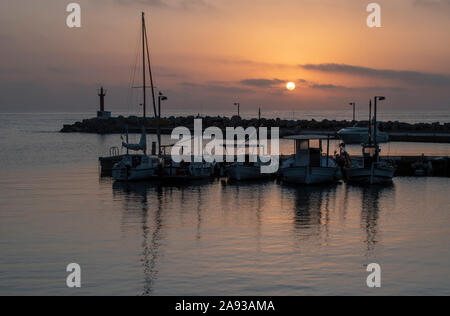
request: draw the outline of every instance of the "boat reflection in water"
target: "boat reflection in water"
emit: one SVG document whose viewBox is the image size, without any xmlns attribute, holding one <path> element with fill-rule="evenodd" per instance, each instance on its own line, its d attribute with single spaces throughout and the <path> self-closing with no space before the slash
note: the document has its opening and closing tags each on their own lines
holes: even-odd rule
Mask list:
<svg viewBox="0 0 450 316">
<path fill-rule="evenodd" d="M 124 226 L 129 222 L 137 218 L 140 220 L 142 235 L 142 249 L 141 258 L 144 275 L 144 284 L 143 295 L 151 295 L 153 291 L 153 284 L 156 279 L 158 274 L 157 263 L 161 251 L 160 247 L 162 238 L 164 224 L 163 203 L 163 193 L 160 187 L 151 182 L 115 182 L 113 185 L 113 193 L 115 197 L 124 196 L 123 202 L 124 204 L 123 210 L 122 225 Z M 149 198 L 150 194 L 157 199 Z"/>
<path fill-rule="evenodd" d="M 359 188 L 361 195 L 362 204 L 361 225 L 362 230 L 365 232 L 366 256 L 368 258 L 375 257 L 375 250 L 376 246 L 380 241 L 379 227 L 380 205 L 380 199 L 387 200 L 392 205 L 392 209 L 396 209 L 393 204 L 395 200 L 395 186 L 392 184 L 387 186 L 376 186 Z"/>
<path fill-rule="evenodd" d="M 208 181 L 200 184 L 162 185 L 157 182 L 113 183 L 113 199 L 121 203 L 122 230 L 128 234 L 139 233 L 138 250 L 143 276 L 142 295 L 156 295 L 170 293 L 204 294 L 202 289 L 192 288 L 192 284 L 225 284 L 225 288 L 212 290 L 212 294 L 231 294 L 244 284 L 230 281 L 241 278 L 256 288 L 271 292 L 271 284 L 283 284 L 289 287 L 295 287 L 296 282 L 313 282 L 315 287 L 322 288 L 321 280 L 316 277 L 324 273 L 333 279 L 333 273 L 340 273 L 342 266 L 353 265 L 348 273 L 352 275 L 352 269 L 360 269 L 363 264 L 382 254 L 379 244 L 383 244 L 379 219 L 393 203 L 395 196 L 394 186 L 380 187 L 364 187 L 341 184 L 322 186 L 312 186 L 280 185 L 274 182 L 252 183 L 222 181 Z"/>
<path fill-rule="evenodd" d="M 336 185 L 316 187 L 295 187 L 291 185 L 283 185 L 282 190 L 282 202 L 283 208 L 288 208 L 289 203 L 292 203 L 294 232 L 298 247 L 309 246 L 311 242 L 321 246 L 335 243 L 333 231 L 337 229 L 341 230 L 356 217 L 360 217 L 360 227 L 363 233 L 363 256 L 367 258 L 374 257 L 377 244 L 380 242 L 379 226 L 380 208 L 380 203 L 393 205 L 395 200 L 395 185 L 365 187 L 345 185 Z M 354 242 L 349 238 L 348 243 Z"/>
<path fill-rule="evenodd" d="M 183 205 L 185 199 L 193 199 L 193 191 L 197 193 L 198 203 L 196 208 L 198 221 L 196 238 L 201 240 L 202 206 L 202 188 L 211 182 L 208 181 L 198 182 L 191 186 L 187 184 L 167 185 L 163 185 L 157 181 L 145 181 L 141 182 L 113 182 L 113 197 L 123 201 L 122 230 L 124 230 L 129 223 L 135 223 L 138 221 L 141 229 L 142 237 L 142 252 L 140 253 L 144 277 L 144 287 L 142 295 L 148 296 L 153 294 L 154 284 L 158 276 L 158 260 L 162 256 L 164 240 L 164 235 L 167 229 L 166 225 L 166 215 L 168 211 L 168 205 L 174 200 L 175 192 L 180 193 L 175 195 L 180 196 L 179 204 Z"/>
</svg>

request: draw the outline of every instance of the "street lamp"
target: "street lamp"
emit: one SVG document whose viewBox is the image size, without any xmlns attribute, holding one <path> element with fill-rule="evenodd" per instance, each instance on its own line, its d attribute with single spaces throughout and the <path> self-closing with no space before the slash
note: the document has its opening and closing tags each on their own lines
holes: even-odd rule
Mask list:
<svg viewBox="0 0 450 316">
<path fill-rule="evenodd" d="M 350 106 L 353 106 L 353 122 L 357 121 L 356 120 L 356 103 L 354 102 L 349 103 Z"/>
<path fill-rule="evenodd" d="M 386 100 L 386 97 L 382 96 L 375 96 L 374 101 L 374 140 L 375 144 L 378 144 L 377 137 L 377 130 L 378 132 L 377 123 L 377 101 L 382 101 Z"/>
<path fill-rule="evenodd" d="M 161 92 L 159 92 L 158 97 L 158 111 L 157 124 L 157 128 L 158 146 L 158 156 L 162 155 L 161 154 L 161 133 L 160 128 L 161 110 L 161 101 L 165 101 L 169 99 Z"/>
<path fill-rule="evenodd" d="M 159 111 L 158 115 L 160 119 L 161 117 L 161 101 L 165 101 L 169 99 L 164 95 L 163 94 L 162 92 L 159 92 L 158 99 L 158 113 Z"/>
<path fill-rule="evenodd" d="M 235 104 L 233 105 L 238 107 L 238 116 L 240 119 L 240 103 L 233 103 Z"/>
</svg>

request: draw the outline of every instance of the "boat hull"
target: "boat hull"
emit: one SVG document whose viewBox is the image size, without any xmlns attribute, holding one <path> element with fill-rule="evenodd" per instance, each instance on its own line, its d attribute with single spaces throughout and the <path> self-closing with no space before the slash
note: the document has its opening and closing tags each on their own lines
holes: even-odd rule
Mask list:
<svg viewBox="0 0 450 316">
<path fill-rule="evenodd" d="M 231 180 L 240 181 L 251 180 L 266 179 L 270 178 L 273 174 L 267 174 L 261 173 L 261 167 L 249 166 L 232 166 L 227 170 L 228 178 Z"/>
<path fill-rule="evenodd" d="M 345 169 L 345 176 L 348 183 L 369 184 L 376 184 L 391 183 L 395 173 L 395 169 L 391 168 L 382 168 L 374 167 L 373 169 L 363 168 L 353 168 Z"/>
<path fill-rule="evenodd" d="M 122 167 L 123 168 L 114 168 L 112 172 L 112 175 L 115 181 L 140 181 L 153 179 L 157 178 L 157 170 L 154 168 L 134 168 L 130 169 Z"/>
<path fill-rule="evenodd" d="M 214 168 L 212 167 L 199 166 L 195 165 L 191 165 L 188 167 L 184 167 L 172 166 L 164 167 L 161 177 L 161 180 L 166 181 L 174 182 L 179 181 L 196 180 L 207 179 L 211 178 L 214 174 Z"/>
<path fill-rule="evenodd" d="M 313 184 L 332 183 L 338 180 L 337 173 L 337 168 L 331 167 L 309 167 L 306 166 L 302 167 L 294 167 L 286 168 L 281 170 L 281 177 L 283 181 L 296 184 Z"/>
</svg>

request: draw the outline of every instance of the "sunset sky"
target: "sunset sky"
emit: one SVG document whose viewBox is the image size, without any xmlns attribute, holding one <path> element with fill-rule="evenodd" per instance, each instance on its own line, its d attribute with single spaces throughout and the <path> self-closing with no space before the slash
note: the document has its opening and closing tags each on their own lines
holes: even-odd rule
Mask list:
<svg viewBox="0 0 450 316">
<path fill-rule="evenodd" d="M 389 108 L 395 110 L 450 110 L 450 0 L 377 0 L 382 8 L 382 28 L 370 28 L 366 25 L 368 0 L 129 0 L 79 0 L 82 10 L 82 28 L 70 30 L 66 25 L 66 6 L 73 1 L 55 0 L 1 0 L 0 5 L 0 112 L 38 112 L 43 111 L 72 112 L 95 111 L 97 107 L 96 89 L 103 84 L 108 90 L 107 104 L 113 111 L 126 111 L 140 102 L 130 97 L 131 71 L 138 51 L 141 10 L 146 12 L 156 86 L 168 95 L 167 108 L 198 111 L 204 108 L 221 110 L 232 108 L 234 102 L 240 102 L 245 109 L 298 110 L 320 110 L 346 108 L 351 100 L 364 105 L 373 95 L 387 95 Z M 290 81 L 296 82 L 297 89 L 288 92 L 285 84 Z"/>
</svg>

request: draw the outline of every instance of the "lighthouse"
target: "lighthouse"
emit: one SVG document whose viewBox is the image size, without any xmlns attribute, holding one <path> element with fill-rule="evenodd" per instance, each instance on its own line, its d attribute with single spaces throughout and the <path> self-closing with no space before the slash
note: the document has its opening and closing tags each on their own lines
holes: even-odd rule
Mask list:
<svg viewBox="0 0 450 316">
<path fill-rule="evenodd" d="M 97 111 L 97 118 L 102 119 L 109 119 L 111 116 L 111 112 L 105 111 L 105 101 L 106 91 L 102 86 L 98 91 L 98 95 L 100 99 L 100 109 L 101 110 Z"/>
</svg>

